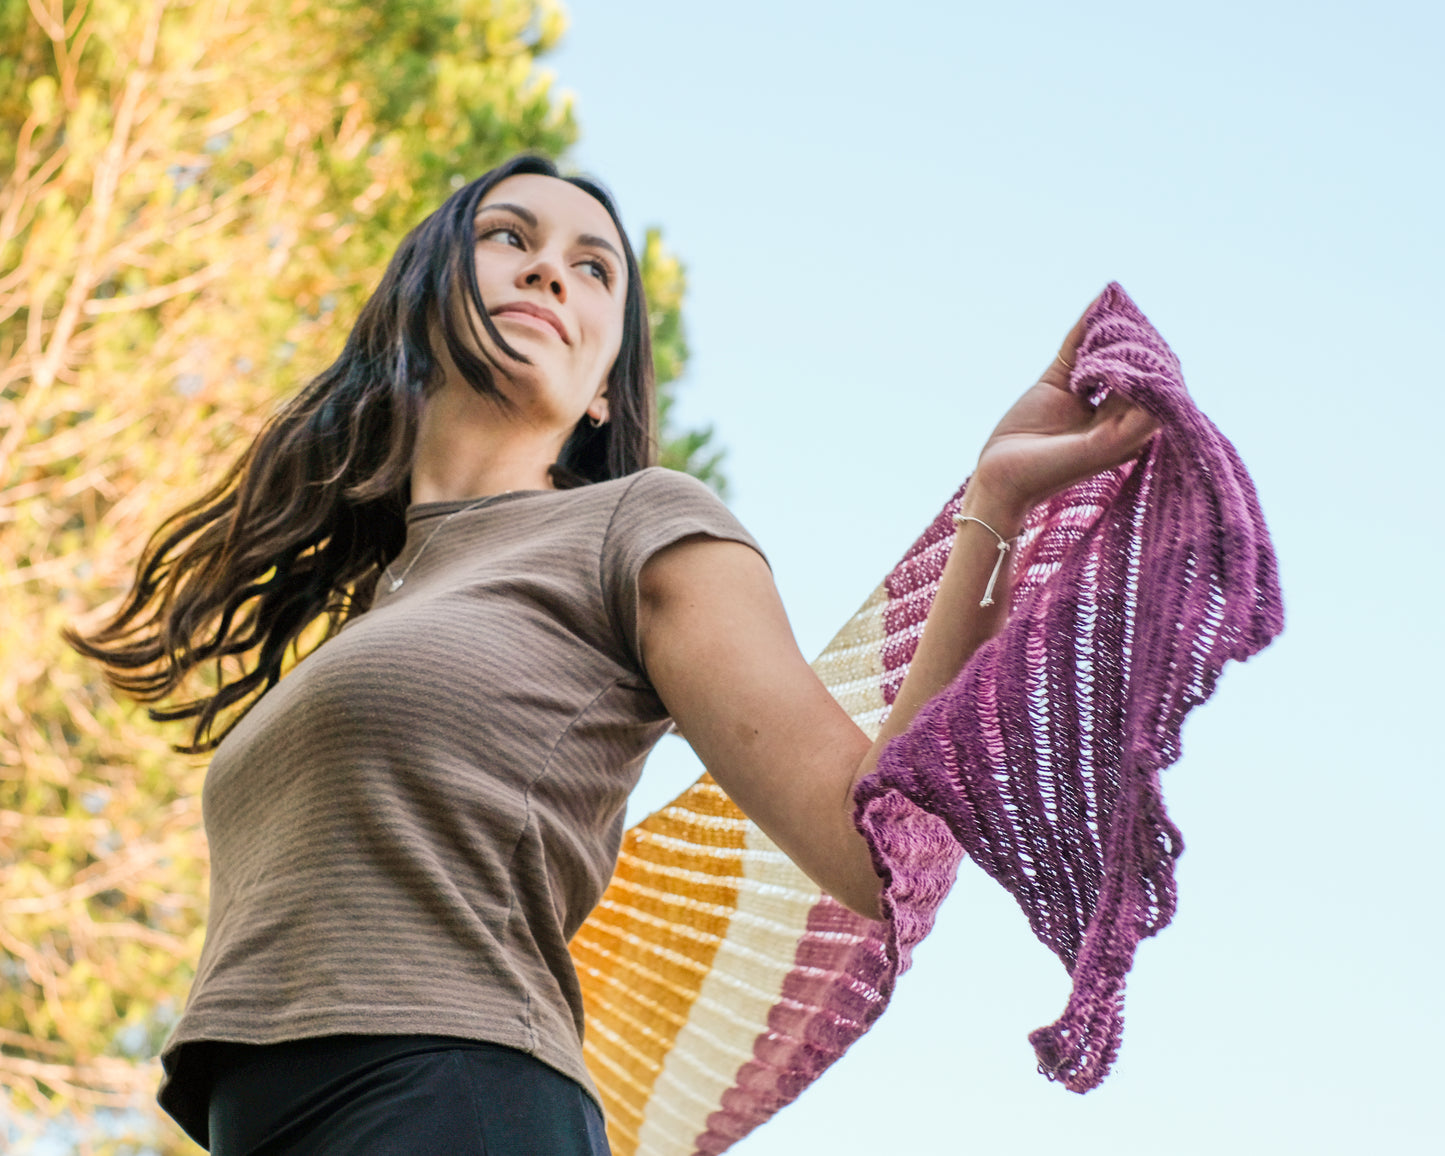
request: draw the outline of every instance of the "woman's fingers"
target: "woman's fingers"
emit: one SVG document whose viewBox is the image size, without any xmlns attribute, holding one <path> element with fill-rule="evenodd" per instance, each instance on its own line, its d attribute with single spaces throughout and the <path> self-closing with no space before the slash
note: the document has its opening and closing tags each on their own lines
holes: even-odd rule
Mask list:
<svg viewBox="0 0 1445 1156">
<path fill-rule="evenodd" d="M 1157 420 L 1143 409 L 1118 393 L 1111 393 L 1098 407 L 1092 420 L 1089 433 L 1103 462 L 1100 468 L 1108 468 L 1126 461 L 1138 453 L 1159 428 Z"/>
<path fill-rule="evenodd" d="M 1085 331 L 1085 319 L 1098 303 L 1106 290 L 1100 290 L 1083 311 L 1065 338 L 1062 349 L 1067 359 L 1072 363 L 1078 345 Z"/>
<path fill-rule="evenodd" d="M 1015 434 L 1052 434 L 1084 431 L 1094 416 L 1094 410 L 1081 398 L 1064 388 L 1054 387 L 1052 382 L 1042 380 L 1026 389 L 1005 414 L 993 431 L 992 438 Z"/>
<path fill-rule="evenodd" d="M 1039 379 L 1054 388 L 1067 390 L 1070 371 L 1067 367 L 1073 367 L 1077 357 L 1077 349 L 1085 330 L 1085 319 L 1103 295 L 1103 289 L 1089 303 L 1066 335 L 1055 358 L 1045 370 Z"/>
</svg>

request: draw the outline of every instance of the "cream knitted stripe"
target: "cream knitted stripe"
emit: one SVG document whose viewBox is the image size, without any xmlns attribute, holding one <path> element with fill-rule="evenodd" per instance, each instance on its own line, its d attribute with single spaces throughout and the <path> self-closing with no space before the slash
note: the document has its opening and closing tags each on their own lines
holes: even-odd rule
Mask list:
<svg viewBox="0 0 1445 1156">
<path fill-rule="evenodd" d="M 821 892 L 753 823 L 748 824 L 737 903 L 725 938 L 691 1008 L 690 1017 L 666 1057 L 650 1098 L 639 1137 L 637 1156 L 670 1156 L 693 1151 L 693 1139 L 705 1130 L 708 1117 L 720 1108 L 723 1094 L 733 1085 L 740 1068 L 752 1058 L 754 1043 L 780 997 L 785 978 L 792 969 L 795 949 Z"/>
</svg>

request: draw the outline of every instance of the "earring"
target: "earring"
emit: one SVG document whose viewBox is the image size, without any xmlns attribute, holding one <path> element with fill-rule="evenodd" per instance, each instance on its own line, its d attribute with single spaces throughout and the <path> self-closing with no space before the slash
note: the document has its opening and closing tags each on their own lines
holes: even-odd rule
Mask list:
<svg viewBox="0 0 1445 1156">
<path fill-rule="evenodd" d="M 589 415 L 589 419 L 591 426 L 595 429 L 599 428 L 606 423 L 604 419 L 595 416 Z"/>
</svg>

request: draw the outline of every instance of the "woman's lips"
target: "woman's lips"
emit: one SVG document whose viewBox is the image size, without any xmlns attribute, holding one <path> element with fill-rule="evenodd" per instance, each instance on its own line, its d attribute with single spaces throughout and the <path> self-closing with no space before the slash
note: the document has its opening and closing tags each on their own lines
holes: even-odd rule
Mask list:
<svg viewBox="0 0 1445 1156">
<path fill-rule="evenodd" d="M 501 306 L 492 311 L 492 318 L 508 317 L 522 321 L 534 327 L 540 327 L 549 329 L 556 333 L 565 343 L 570 344 L 565 328 L 555 313 L 542 307 L 525 303 L 513 303 Z"/>
</svg>

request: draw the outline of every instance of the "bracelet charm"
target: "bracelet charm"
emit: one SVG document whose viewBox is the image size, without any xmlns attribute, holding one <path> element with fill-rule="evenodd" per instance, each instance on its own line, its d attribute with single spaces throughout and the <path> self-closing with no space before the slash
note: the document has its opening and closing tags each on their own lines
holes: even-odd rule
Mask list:
<svg viewBox="0 0 1445 1156">
<path fill-rule="evenodd" d="M 957 527 L 961 527 L 964 522 L 975 522 L 989 531 L 998 541 L 998 556 L 979 607 L 987 607 L 995 603 L 992 595 L 1005 558 L 1010 548 L 1010 542 L 980 518 L 955 513 L 953 520 Z"/>
</svg>

